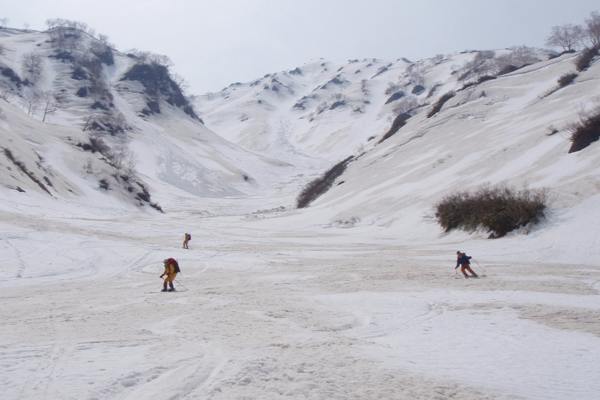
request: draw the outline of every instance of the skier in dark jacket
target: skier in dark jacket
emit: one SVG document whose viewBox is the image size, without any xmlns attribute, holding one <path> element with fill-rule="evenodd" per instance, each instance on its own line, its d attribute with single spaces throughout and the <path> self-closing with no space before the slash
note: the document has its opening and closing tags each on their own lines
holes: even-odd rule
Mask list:
<svg viewBox="0 0 600 400">
<path fill-rule="evenodd" d="M 479 276 L 471 269 L 470 264 L 470 259 L 473 257 L 468 256 L 463 252 L 457 251 L 457 263 L 455 269 L 459 267 L 460 266 L 461 267 L 461 271 L 463 274 L 465 278 L 473 277 L 477 278 Z M 472 275 L 468 275 L 467 273 L 468 272 Z"/>
</svg>

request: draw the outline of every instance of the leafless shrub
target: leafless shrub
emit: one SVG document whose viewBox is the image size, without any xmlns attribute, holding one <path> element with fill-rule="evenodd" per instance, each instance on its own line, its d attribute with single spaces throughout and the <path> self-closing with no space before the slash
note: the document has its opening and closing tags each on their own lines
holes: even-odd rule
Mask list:
<svg viewBox="0 0 600 400">
<path fill-rule="evenodd" d="M 381 143 L 397 133 L 407 122 L 411 115 L 408 113 L 401 113 L 396 116 L 390 128 L 382 137 L 377 143 Z"/>
<path fill-rule="evenodd" d="M 585 34 L 590 43 L 592 48 L 596 48 L 600 47 L 600 12 L 592 12 L 589 18 L 585 20 Z"/>
<path fill-rule="evenodd" d="M 91 28 L 85 23 L 78 21 L 59 18 L 46 19 L 46 24 L 49 31 L 62 28 L 80 31 L 88 34 L 91 36 L 95 36 L 95 31 Z"/>
<path fill-rule="evenodd" d="M 510 53 L 504 54 L 495 58 L 496 70 L 496 74 L 504 74 L 534 63 L 540 61 L 534 49 L 524 46 L 518 46 L 510 49 Z"/>
<path fill-rule="evenodd" d="M 398 91 L 400 89 L 400 85 L 399 85 L 396 83 L 392 82 L 388 82 L 388 83 L 387 87 L 385 91 L 385 95 L 389 95 L 388 96 L 393 93 Z"/>
<path fill-rule="evenodd" d="M 155 64 L 163 66 L 169 68 L 174 64 L 168 56 L 154 53 L 148 51 L 144 51 L 136 49 L 132 49 L 127 52 L 137 58 L 141 63 Z"/>
<path fill-rule="evenodd" d="M 41 97 L 43 108 L 42 122 L 45 122 L 48 115 L 54 113 L 59 110 L 61 104 L 60 100 L 54 93 L 47 91 L 41 93 Z"/>
<path fill-rule="evenodd" d="M 577 78 L 578 74 L 576 73 L 567 73 L 558 78 L 558 82 L 559 88 L 562 88 L 570 84 Z"/>
<path fill-rule="evenodd" d="M 44 191 L 51 196 L 52 196 L 51 192 L 48 189 L 37 177 L 32 171 L 30 171 L 22 161 L 18 160 L 8 148 L 4 148 L 4 154 L 8 160 L 12 162 L 17 168 L 31 180 L 35 183 Z"/>
<path fill-rule="evenodd" d="M 584 149 L 600 139 L 600 107 L 597 107 L 593 112 L 581 114 L 579 120 L 570 127 L 572 144 L 568 152 L 571 153 L 577 152 Z"/>
<path fill-rule="evenodd" d="M 409 66 L 408 71 L 407 70 L 408 75 L 407 77 L 410 85 L 417 86 L 422 86 L 425 84 L 424 71 L 422 67 L 416 64 L 413 64 Z"/>
<path fill-rule="evenodd" d="M 419 106 L 418 99 L 413 96 L 406 96 L 396 103 L 393 109 L 394 113 L 397 115 L 405 113 L 410 113 Z"/>
<path fill-rule="evenodd" d="M 43 70 L 43 64 L 42 57 L 38 54 L 32 53 L 28 53 L 23 56 L 22 63 L 22 67 L 24 78 L 29 82 L 34 85 L 41 79 Z"/>
<path fill-rule="evenodd" d="M 533 191 L 527 190 L 517 191 L 504 187 L 482 188 L 472 193 L 468 192 L 462 192 L 446 197 L 436 205 L 436 217 L 438 222 L 446 232 L 456 229 L 459 229 L 472 232 L 480 228 L 490 231 L 490 238 L 499 238 L 514 230 L 527 225 L 537 223 L 543 218 L 546 207 L 546 195 L 544 191 Z"/>
<path fill-rule="evenodd" d="M 496 67 L 494 59 L 495 53 L 492 51 L 478 51 L 473 59 L 465 64 L 459 71 L 460 75 L 458 79 L 462 81 L 471 78 L 477 78 L 481 76 L 491 74 L 495 71 Z"/>
<path fill-rule="evenodd" d="M 591 64 L 594 58 L 600 54 L 600 45 L 584 49 L 581 53 L 577 58 L 575 62 L 577 70 L 581 72 L 587 70 Z"/>
<path fill-rule="evenodd" d="M 430 111 L 427 116 L 427 118 L 431 118 L 439 112 L 440 112 L 444 104 L 448 101 L 455 96 L 455 92 L 451 90 L 451 92 L 446 93 L 439 98 Z"/>
<path fill-rule="evenodd" d="M 297 208 L 303 208 L 308 207 L 310 203 L 326 192 L 332 185 L 336 178 L 343 174 L 347 166 L 355 157 L 351 156 L 336 164 L 320 177 L 312 181 L 302 190 L 297 199 Z"/>
<path fill-rule="evenodd" d="M 101 40 L 95 40 L 90 43 L 90 51 L 100 62 L 110 66 L 114 64 L 114 59 L 113 52 L 111 47 L 108 43 Z M 99 36 L 105 37 L 107 41 L 109 39 L 104 35 Z"/>
<path fill-rule="evenodd" d="M 27 106 L 27 115 L 33 115 L 36 113 L 39 106 L 41 102 L 41 97 L 39 93 L 33 88 L 25 88 L 22 93 L 22 97 L 25 101 Z"/>
<path fill-rule="evenodd" d="M 132 128 L 127 123 L 125 116 L 119 112 L 111 110 L 110 112 L 103 112 L 90 114 L 85 120 L 82 129 L 85 132 L 89 132 L 93 134 L 98 134 L 103 135 L 108 134 L 112 136 L 124 133 Z"/>
</svg>

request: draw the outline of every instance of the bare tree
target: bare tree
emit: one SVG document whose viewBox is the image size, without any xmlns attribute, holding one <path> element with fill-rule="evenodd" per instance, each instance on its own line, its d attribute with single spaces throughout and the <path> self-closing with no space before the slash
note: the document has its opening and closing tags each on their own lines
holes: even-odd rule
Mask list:
<svg viewBox="0 0 600 400">
<path fill-rule="evenodd" d="M 5 89 L 1 88 L 0 89 L 0 99 L 5 101 L 8 102 L 9 102 L 9 94 Z"/>
<path fill-rule="evenodd" d="M 110 44 L 109 38 L 107 35 L 103 34 L 99 34 L 98 36 L 98 40 L 103 44 L 108 47 L 114 47 L 114 46 L 111 42 Z"/>
<path fill-rule="evenodd" d="M 96 32 L 86 24 L 82 22 L 58 18 L 45 20 L 48 28 L 48 32 L 53 40 L 59 48 L 70 50 L 75 50 L 81 43 L 82 33 L 94 36 Z"/>
<path fill-rule="evenodd" d="M 28 88 L 28 89 L 23 91 L 23 98 L 26 102 L 27 108 L 27 115 L 31 115 L 35 114 L 41 101 L 41 98 L 38 92 L 32 88 Z"/>
<path fill-rule="evenodd" d="M 41 56 L 37 54 L 33 53 L 28 53 L 23 56 L 22 65 L 23 72 L 26 79 L 30 82 L 35 85 L 41 78 L 43 70 L 43 62 Z"/>
<path fill-rule="evenodd" d="M 94 30 L 90 28 L 87 24 L 79 21 L 70 20 L 59 18 L 55 18 L 51 19 L 47 19 L 46 24 L 48 27 L 48 31 L 57 28 L 66 28 L 83 31 L 93 36 L 94 34 Z"/>
<path fill-rule="evenodd" d="M 142 51 L 134 48 L 128 51 L 129 54 L 131 54 L 140 59 L 140 61 L 150 63 L 161 65 L 168 68 L 172 66 L 173 64 L 169 57 L 165 55 L 157 54 L 147 51 Z"/>
<path fill-rule="evenodd" d="M 464 67 L 460 70 L 461 74 L 459 78 L 460 80 L 464 80 L 473 77 L 479 77 L 487 74 L 491 72 L 495 67 L 494 59 L 495 53 L 494 51 L 478 51 L 473 59 L 465 64 Z"/>
<path fill-rule="evenodd" d="M 42 122 L 45 122 L 48 115 L 56 112 L 59 108 L 60 103 L 58 99 L 54 95 L 52 92 L 42 92 L 41 98 L 43 102 L 43 113 Z"/>
<path fill-rule="evenodd" d="M 593 47 L 600 47 L 600 12 L 592 12 L 589 18 L 585 20 L 586 25 L 585 26 L 585 34 L 587 38 Z"/>
<path fill-rule="evenodd" d="M 517 68 L 519 68 L 523 66 L 532 64 L 539 61 L 539 59 L 534 49 L 526 46 L 518 46 L 510 49 L 510 53 L 505 54 L 498 56 L 495 60 L 498 72 L 502 71 L 506 68 L 511 66 Z"/>
<path fill-rule="evenodd" d="M 415 97 L 411 96 L 407 96 L 399 101 L 394 107 L 393 110 L 396 115 L 407 113 L 413 110 L 417 107 L 418 107 L 418 101 Z"/>
<path fill-rule="evenodd" d="M 184 92 L 188 90 L 189 89 L 189 85 L 185 79 L 181 76 L 177 74 L 172 74 L 172 80 L 175 82 L 182 92 Z"/>
<path fill-rule="evenodd" d="M 424 71 L 422 67 L 416 64 L 413 64 L 409 67 L 408 72 L 408 79 L 411 85 L 424 85 L 425 78 L 424 77 Z"/>
<path fill-rule="evenodd" d="M 9 22 L 9 19 L 5 17 L 1 18 L 0 19 L 0 28 L 6 28 Z"/>
<path fill-rule="evenodd" d="M 546 45 L 554 47 L 561 47 L 563 50 L 568 52 L 576 50 L 581 44 L 584 37 L 584 29 L 579 25 L 568 24 L 566 25 L 552 27 L 551 32 L 546 41 Z"/>
</svg>

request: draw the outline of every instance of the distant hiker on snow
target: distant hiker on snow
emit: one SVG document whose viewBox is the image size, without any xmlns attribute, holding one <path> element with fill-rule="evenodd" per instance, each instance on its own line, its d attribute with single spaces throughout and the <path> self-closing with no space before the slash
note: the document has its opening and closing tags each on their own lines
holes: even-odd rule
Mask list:
<svg viewBox="0 0 600 400">
<path fill-rule="evenodd" d="M 188 249 L 188 243 L 191 239 L 191 234 L 187 233 L 185 233 L 184 237 L 183 246 L 181 246 L 185 249 Z"/>
<path fill-rule="evenodd" d="M 173 283 L 177 274 L 181 271 L 176 260 L 172 258 L 164 259 L 164 273 L 159 277 L 164 279 L 162 292 L 171 291 L 175 291 Z M 167 289 L 167 285 L 169 285 L 169 289 Z"/>
<path fill-rule="evenodd" d="M 455 269 L 456 270 L 459 266 L 461 267 L 461 271 L 465 277 L 466 278 L 473 277 L 477 278 L 479 276 L 471 269 L 470 264 L 470 262 L 471 256 L 467 256 L 464 252 L 457 251 L 457 263 Z M 468 272 L 471 274 L 470 276 L 466 273 Z"/>
</svg>

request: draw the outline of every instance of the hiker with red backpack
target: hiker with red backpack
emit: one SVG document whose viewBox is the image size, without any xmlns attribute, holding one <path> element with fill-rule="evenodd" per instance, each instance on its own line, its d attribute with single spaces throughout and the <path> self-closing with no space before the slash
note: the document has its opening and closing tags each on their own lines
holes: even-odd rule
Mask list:
<svg viewBox="0 0 600 400">
<path fill-rule="evenodd" d="M 164 260 L 164 271 L 160 278 L 164 279 L 163 287 L 162 292 L 175 291 L 173 283 L 177 274 L 181 271 L 177 262 L 174 258 L 169 258 Z M 167 290 L 167 284 L 170 287 Z"/>
<path fill-rule="evenodd" d="M 467 256 L 465 252 L 457 251 L 457 263 L 455 269 L 456 270 L 459 266 L 461 267 L 461 271 L 466 279 L 471 277 L 478 278 L 478 275 L 472 270 L 470 266 L 470 262 L 471 256 Z M 467 273 L 468 272 L 472 275 L 468 275 Z"/>
<path fill-rule="evenodd" d="M 181 246 L 185 249 L 188 249 L 188 243 L 191 239 L 191 234 L 187 233 L 185 233 L 184 237 L 183 246 Z"/>
</svg>

